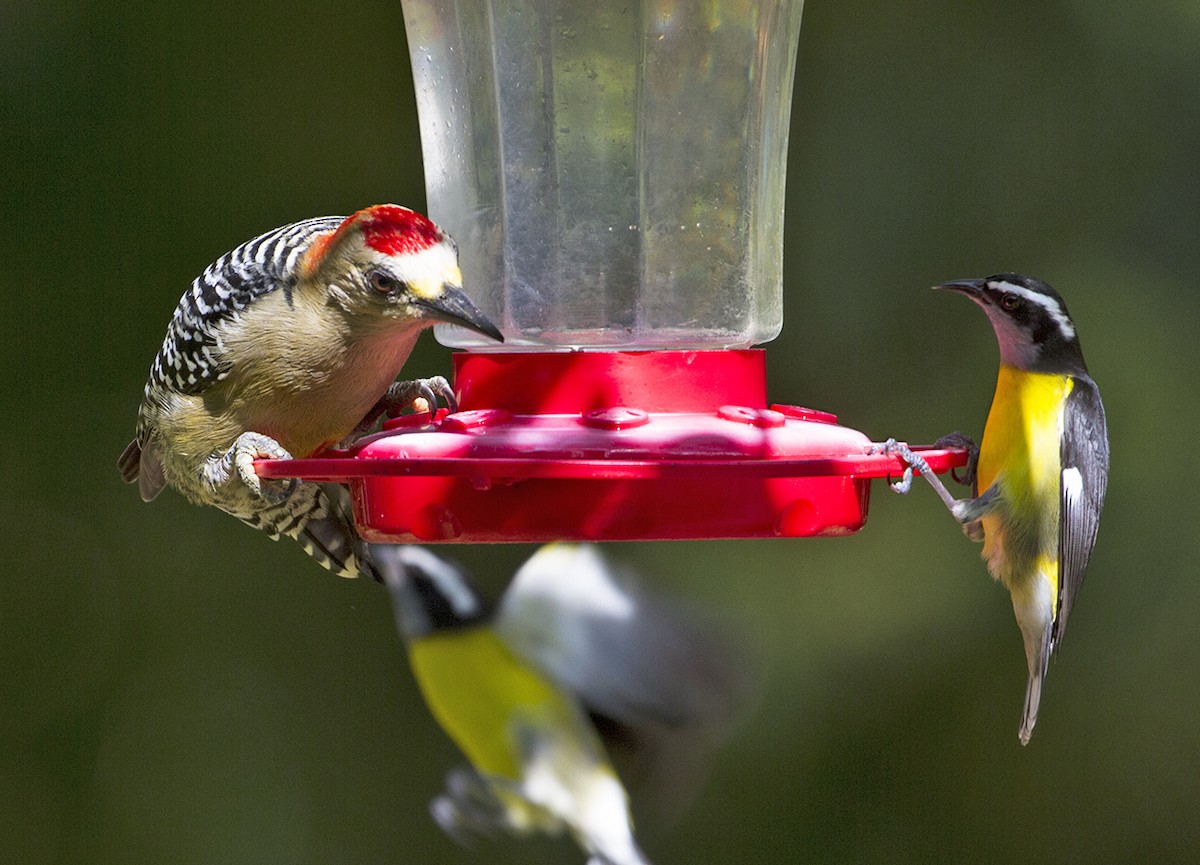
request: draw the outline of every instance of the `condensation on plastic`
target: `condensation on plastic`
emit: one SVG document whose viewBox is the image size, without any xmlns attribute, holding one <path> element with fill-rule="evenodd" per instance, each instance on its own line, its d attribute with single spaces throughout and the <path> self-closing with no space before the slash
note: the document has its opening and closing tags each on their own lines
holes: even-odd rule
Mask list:
<svg viewBox="0 0 1200 865">
<path fill-rule="evenodd" d="M 438 341 L 454 347 L 502 350 L 709 348 L 746 347 L 771 340 L 782 327 L 782 232 L 787 140 L 802 0 L 628 0 L 403 0 L 420 120 L 430 216 L 457 238 L 467 292 L 506 335 L 504 347 L 458 328 L 438 326 Z"/>
</svg>

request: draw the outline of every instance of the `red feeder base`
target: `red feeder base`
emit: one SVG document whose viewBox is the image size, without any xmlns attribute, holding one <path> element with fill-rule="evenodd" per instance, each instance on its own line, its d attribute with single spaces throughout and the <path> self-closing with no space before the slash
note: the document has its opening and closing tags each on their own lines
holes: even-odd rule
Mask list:
<svg viewBox="0 0 1200 865">
<path fill-rule="evenodd" d="M 356 521 L 364 537 L 376 542 L 463 543 L 795 537 L 855 533 L 866 521 L 871 477 L 897 476 L 905 469 L 898 457 L 870 454 L 870 440 L 860 432 L 837 425 L 835 415 L 795 406 L 766 405 L 764 351 L 692 351 L 456 354 L 453 361 L 460 411 L 406 416 L 386 421 L 382 432 L 358 441 L 350 450 L 294 461 L 259 461 L 257 468 L 262 477 L 342 481 L 352 488 Z M 936 472 L 965 464 L 965 451 L 919 449 Z"/>
</svg>

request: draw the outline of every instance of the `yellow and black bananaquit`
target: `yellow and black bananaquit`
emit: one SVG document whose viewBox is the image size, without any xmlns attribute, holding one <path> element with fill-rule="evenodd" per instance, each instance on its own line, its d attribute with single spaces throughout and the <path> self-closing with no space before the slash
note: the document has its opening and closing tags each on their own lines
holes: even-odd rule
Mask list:
<svg viewBox="0 0 1200 865">
<path fill-rule="evenodd" d="M 542 547 L 518 572 L 497 604 L 486 603 L 460 568 L 419 547 L 394 547 L 392 555 L 378 555 L 416 681 L 435 719 L 469 759 L 472 768 L 449 772 L 446 793 L 433 801 L 430 811 L 443 830 L 460 840 L 506 831 L 518 835 L 568 829 L 594 862 L 606 865 L 647 865 L 634 839 L 626 791 L 610 760 L 609 748 L 636 748 L 638 768 L 649 768 L 654 778 L 633 777 L 641 786 L 696 763 L 711 742 L 708 733 L 737 693 L 720 644 L 698 629 L 674 606 L 641 591 L 611 568 L 594 546 L 559 544 Z"/>
<path fill-rule="evenodd" d="M 974 498 L 957 501 L 921 459 L 902 445 L 890 447 L 926 477 L 971 539 L 984 542 L 982 554 L 992 575 L 1008 588 L 1025 644 L 1029 676 L 1019 736 L 1026 745 L 1035 726 L 1048 660 L 1059 646 L 1093 549 L 1107 485 L 1109 450 L 1104 410 L 1097 387 L 1087 371 L 1075 325 L 1061 296 L 1046 283 L 1028 276 L 1006 273 L 982 279 L 949 282 L 935 287 L 964 294 L 978 304 L 990 319 L 1001 350 L 999 375 L 982 442 L 967 471 L 966 482 L 973 483 Z"/>
</svg>

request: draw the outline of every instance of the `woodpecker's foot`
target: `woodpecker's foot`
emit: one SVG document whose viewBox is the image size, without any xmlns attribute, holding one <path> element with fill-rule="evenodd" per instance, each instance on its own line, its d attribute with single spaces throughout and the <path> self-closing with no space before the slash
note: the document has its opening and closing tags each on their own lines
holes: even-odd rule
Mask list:
<svg viewBox="0 0 1200 865">
<path fill-rule="evenodd" d="M 241 481 L 257 496 L 273 503 L 280 503 L 288 498 L 298 482 L 296 478 L 276 480 L 260 478 L 255 471 L 253 464 L 256 459 L 291 459 L 291 454 L 277 442 L 268 436 L 253 432 L 244 432 L 237 440 L 231 450 L 233 465 Z"/>
<path fill-rule="evenodd" d="M 901 480 L 889 484 L 892 490 L 901 495 L 906 495 L 911 489 L 914 470 L 929 478 L 932 474 L 926 460 L 914 452 L 905 444 L 893 438 L 889 438 L 883 443 L 872 445 L 870 453 L 882 453 L 888 455 L 898 455 L 906 464 Z"/>
<path fill-rule="evenodd" d="M 453 389 L 447 379 L 440 375 L 427 378 L 398 382 L 392 385 L 383 399 L 387 404 L 385 411 L 389 414 L 395 414 L 404 409 L 411 407 L 419 411 L 436 412 L 439 397 L 451 412 L 457 411 L 457 403 Z M 424 403 L 423 408 L 418 400 Z"/>
<path fill-rule="evenodd" d="M 442 831 L 459 843 L 469 847 L 480 837 L 494 838 L 500 829 L 507 827 L 507 814 L 504 805 L 478 773 L 470 767 L 460 767 L 449 772 L 446 777 L 446 793 L 433 799 L 430 804 L 431 815 Z"/>
<path fill-rule="evenodd" d="M 935 447 L 942 448 L 965 449 L 968 453 L 968 463 L 963 467 L 961 476 L 957 473 L 957 469 L 951 469 L 950 474 L 957 483 L 974 488 L 977 475 L 977 467 L 979 456 L 979 446 L 973 439 L 961 432 L 955 431 L 939 438 L 935 443 Z"/>
<path fill-rule="evenodd" d="M 341 446 L 346 446 L 362 435 L 370 433 L 381 416 L 395 417 L 409 407 L 419 411 L 436 412 L 439 396 L 451 412 L 457 411 L 457 402 L 452 388 L 447 379 L 441 376 L 393 383 L 384 395 L 358 424 L 346 439 L 341 442 Z"/>
</svg>

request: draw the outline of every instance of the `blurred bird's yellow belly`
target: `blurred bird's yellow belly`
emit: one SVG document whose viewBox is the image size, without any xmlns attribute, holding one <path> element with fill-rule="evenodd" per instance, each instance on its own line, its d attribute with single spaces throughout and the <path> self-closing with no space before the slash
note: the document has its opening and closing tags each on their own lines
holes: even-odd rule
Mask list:
<svg viewBox="0 0 1200 865">
<path fill-rule="evenodd" d="M 520 662 L 490 629 L 482 627 L 442 632 L 412 642 L 409 651 L 414 674 L 435 719 L 481 772 L 517 780 L 521 777 L 518 747 L 513 734 L 520 725 L 537 718 L 547 725 L 562 724 L 574 709 L 548 680 Z"/>
<path fill-rule="evenodd" d="M 1001 493 L 998 507 L 982 519 L 984 538 L 983 555 L 992 574 L 1016 593 L 1028 589 L 1032 578 L 1038 574 L 1051 583 L 1051 598 L 1058 595 L 1058 540 L 1060 505 L 1061 443 L 1065 402 L 1074 384 L 1070 376 L 1028 372 L 1002 365 L 981 445 L 978 466 L 979 489 L 981 493 L 997 482 Z"/>
</svg>

